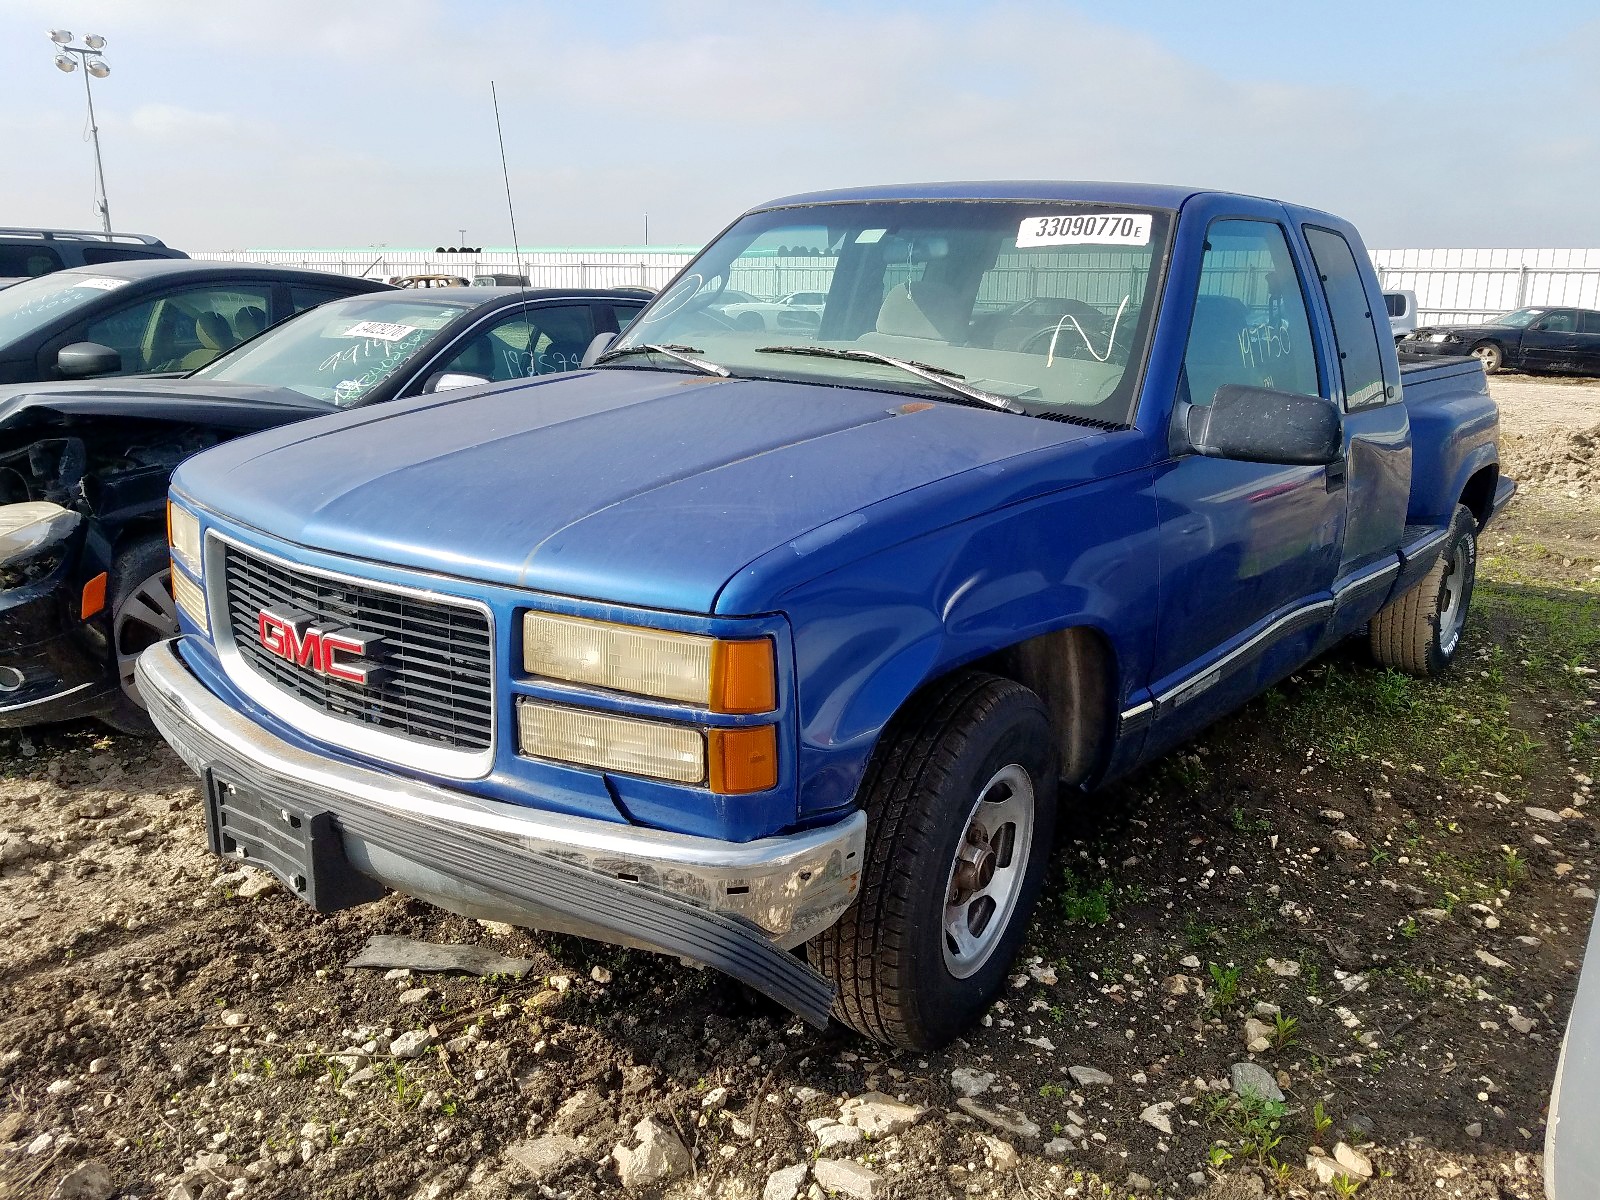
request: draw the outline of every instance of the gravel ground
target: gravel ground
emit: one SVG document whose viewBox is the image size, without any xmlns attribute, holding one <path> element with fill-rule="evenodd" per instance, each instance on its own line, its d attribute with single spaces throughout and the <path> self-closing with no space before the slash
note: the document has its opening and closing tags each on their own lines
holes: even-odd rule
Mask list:
<svg viewBox="0 0 1600 1200">
<path fill-rule="evenodd" d="M 80 724 L 0 737 L 0 1197 L 592 1197 L 630 1190 L 679 1197 L 1191 1196 L 1222 1200 L 1261 1196 L 1538 1198 L 1545 1099 L 1594 903 L 1600 541 L 1593 487 L 1552 473 L 1537 479 L 1486 544 L 1464 660 L 1437 686 L 1374 670 L 1355 646 L 1315 664 L 1190 746 L 1068 814 L 1047 892 L 1011 989 L 969 1037 L 937 1055 L 890 1054 L 837 1029 L 818 1034 L 724 978 L 656 957 L 464 920 L 400 897 L 320 918 L 269 881 L 209 857 L 192 779 L 165 748 Z M 1493 382 L 1523 460 L 1595 423 L 1600 388 L 1499 377 Z M 487 977 L 346 968 L 345 963 L 376 933 L 475 947 L 523 960 Z"/>
</svg>

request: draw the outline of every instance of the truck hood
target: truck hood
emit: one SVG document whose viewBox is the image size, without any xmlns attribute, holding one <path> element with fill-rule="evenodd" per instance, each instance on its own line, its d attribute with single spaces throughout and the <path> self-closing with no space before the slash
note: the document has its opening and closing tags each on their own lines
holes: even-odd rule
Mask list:
<svg viewBox="0 0 1600 1200">
<path fill-rule="evenodd" d="M 809 531 L 890 496 L 1007 458 L 1095 435 L 1095 429 L 858 389 L 758 380 L 720 380 L 671 372 L 613 368 L 377 406 L 228 443 L 187 461 L 174 479 L 176 489 L 223 515 L 274 537 L 334 554 L 553 593 L 689 612 L 712 612 L 721 587 L 747 563 Z"/>
<path fill-rule="evenodd" d="M 27 383 L 0 387 L 0 429 L 17 429 L 50 422 L 56 417 L 122 417 L 162 420 L 245 432 L 268 428 L 290 421 L 335 411 L 328 405 L 287 389 L 176 378 L 119 377 L 108 379 L 52 383 Z"/>
</svg>

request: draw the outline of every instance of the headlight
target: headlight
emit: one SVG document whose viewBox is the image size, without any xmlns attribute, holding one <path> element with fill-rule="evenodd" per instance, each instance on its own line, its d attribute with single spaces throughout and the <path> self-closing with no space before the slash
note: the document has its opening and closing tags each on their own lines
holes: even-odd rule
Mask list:
<svg viewBox="0 0 1600 1200">
<path fill-rule="evenodd" d="M 202 578 L 202 570 L 199 523 L 195 514 L 168 501 L 168 537 L 173 556 L 197 579 Z"/>
<path fill-rule="evenodd" d="M 1430 335 L 1427 340 L 1433 343 L 1442 343 L 1450 340 L 1451 335 L 1444 333 L 1435 333 Z"/>
<path fill-rule="evenodd" d="M 530 611 L 523 617 L 523 666 L 527 674 L 695 705 L 720 713 L 747 714 L 767 712 L 776 708 L 775 650 L 771 638 L 728 640 Z"/>
<path fill-rule="evenodd" d="M 78 513 L 51 502 L 37 501 L 0 506 L 0 590 L 25 586 L 52 574 L 62 563 L 65 553 L 62 545 L 82 520 Z"/>
<path fill-rule="evenodd" d="M 522 754 L 596 768 L 693 784 L 705 781 L 705 738 L 698 728 L 611 715 L 524 700 L 518 702 L 519 741 Z"/>
<path fill-rule="evenodd" d="M 771 725 L 709 729 L 602 713 L 520 698 L 517 705 L 519 752 L 523 755 L 598 769 L 709 787 L 712 792 L 725 795 L 747 794 L 776 787 L 778 772 L 776 728 Z"/>
</svg>

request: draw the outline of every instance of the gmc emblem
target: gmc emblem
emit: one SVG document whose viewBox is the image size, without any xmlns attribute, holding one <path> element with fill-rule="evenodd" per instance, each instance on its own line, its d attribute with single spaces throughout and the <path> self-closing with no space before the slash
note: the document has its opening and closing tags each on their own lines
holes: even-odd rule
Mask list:
<svg viewBox="0 0 1600 1200">
<path fill-rule="evenodd" d="M 270 607 L 259 610 L 258 623 L 259 641 L 270 654 L 320 674 L 365 686 L 381 683 L 387 672 L 376 660 L 382 654 L 383 644 L 380 635 L 359 632 L 346 627 L 327 629 L 316 626 L 314 614 L 294 609 Z"/>
</svg>

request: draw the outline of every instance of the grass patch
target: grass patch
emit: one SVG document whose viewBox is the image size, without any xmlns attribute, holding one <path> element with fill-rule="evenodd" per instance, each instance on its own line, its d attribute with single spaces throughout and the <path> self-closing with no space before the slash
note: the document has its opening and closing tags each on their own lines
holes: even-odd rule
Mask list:
<svg viewBox="0 0 1600 1200">
<path fill-rule="evenodd" d="M 1370 761 L 1387 761 L 1400 768 L 1412 764 L 1455 778 L 1471 778 L 1485 772 L 1498 777 L 1525 774 L 1533 765 L 1540 745 L 1512 722 L 1511 696 L 1503 671 L 1504 650 L 1494 649 L 1487 664 L 1467 657 L 1444 680 L 1420 680 L 1394 670 L 1374 670 L 1332 661 L 1303 673 L 1300 683 L 1278 693 L 1284 697 L 1275 716 L 1289 743 L 1299 750 L 1317 752 L 1336 769 Z"/>
</svg>

